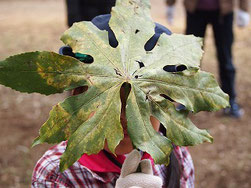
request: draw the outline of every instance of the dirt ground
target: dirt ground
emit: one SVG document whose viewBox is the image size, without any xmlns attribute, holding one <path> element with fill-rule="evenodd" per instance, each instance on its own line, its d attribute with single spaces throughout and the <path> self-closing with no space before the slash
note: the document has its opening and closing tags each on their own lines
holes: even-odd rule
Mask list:
<svg viewBox="0 0 251 188">
<path fill-rule="evenodd" d="M 235 28 L 234 61 L 237 68 L 237 78 L 236 85 L 238 93 L 238 101 L 245 111 L 244 117 L 239 120 L 223 117 L 220 112 L 212 113 L 203 112 L 196 115 L 191 115 L 192 120 L 198 127 L 208 129 L 214 138 L 214 144 L 204 144 L 189 148 L 194 161 L 196 173 L 196 188 L 251 188 L 251 182 L 250 176 L 251 172 L 251 87 L 251 53 L 251 39 L 250 35 L 251 29 L 250 24 L 249 27 L 244 29 Z M 36 94 L 29 95 L 20 93 L 4 87 L 0 86 L 0 188 L 18 188 L 29 187 L 33 168 L 36 162 L 39 158 L 50 145 L 41 145 L 34 148 L 30 147 L 33 140 L 38 134 L 39 128 L 48 117 L 51 106 L 64 99 L 65 94 L 55 95 L 47 97 L 42 95 Z M 0 0 L 0 61 L 11 55 L 28 51 L 44 50 L 51 51 L 57 51 L 63 44 L 59 39 L 66 27 L 64 0 Z M 177 6 L 174 25 L 168 26 L 165 17 L 165 5 L 163 1 L 159 0 L 152 0 L 152 13 L 154 20 L 160 23 L 169 27 L 173 32 L 182 33 L 184 29 L 184 12 L 181 5 Z M 212 39 L 211 29 L 209 26 L 208 30 L 205 48 L 205 53 L 202 64 L 202 69 L 214 73 L 217 78 L 217 62 L 215 58 L 214 43 Z"/>
</svg>

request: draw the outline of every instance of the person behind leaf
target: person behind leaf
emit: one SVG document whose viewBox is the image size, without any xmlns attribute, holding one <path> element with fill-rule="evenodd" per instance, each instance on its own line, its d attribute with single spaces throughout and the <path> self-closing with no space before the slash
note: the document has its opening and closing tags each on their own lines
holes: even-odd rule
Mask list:
<svg viewBox="0 0 251 188">
<path fill-rule="evenodd" d="M 81 158 L 65 171 L 60 173 L 60 166 L 59 168 L 60 158 L 67 147 L 67 140 L 49 149 L 36 164 L 32 178 L 32 188 L 45 187 L 76 187 L 97 188 L 101 187 L 108 188 L 112 187 L 121 188 L 133 187 L 152 188 L 162 187 L 175 188 L 194 188 L 194 169 L 191 157 L 186 147 L 181 147 L 175 146 L 170 156 L 170 162 L 168 166 L 154 164 L 153 160 L 149 154 L 134 150 L 131 140 L 127 132 L 127 123 L 125 111 L 127 96 L 130 90 L 130 86 L 124 83 L 120 91 L 121 105 L 121 112 L 120 121 L 123 127 L 124 137 L 115 150 L 116 156 L 110 152 L 106 144 L 104 149 L 97 154 L 89 155 L 84 154 Z M 93 18 L 92 23 L 102 30 L 107 30 L 109 35 L 109 42 L 112 47 L 116 47 L 118 43 L 113 33 L 107 24 L 111 15 L 104 15 Z M 161 33 L 171 34 L 170 31 L 161 25 L 156 23 L 155 34 L 145 46 L 146 50 L 152 49 L 155 45 Z M 71 49 L 72 48 L 66 46 L 60 49 L 61 54 L 73 56 L 86 63 L 91 63 L 91 58 L 84 54 L 74 54 Z M 153 128 L 158 132 L 160 128 L 160 122 L 155 118 L 151 116 L 150 118 Z M 79 87 L 73 90 L 73 95 L 78 95 L 86 91 L 89 87 Z"/>
<path fill-rule="evenodd" d="M 115 0 L 70 0 L 66 0 L 67 16 L 67 24 L 69 27 L 73 25 L 73 23 L 83 21 L 91 21 L 94 17 L 99 15 L 106 14 L 110 13 L 111 9 L 111 7 L 115 5 Z"/>
<path fill-rule="evenodd" d="M 230 108 L 224 108 L 224 115 L 230 116 L 236 118 L 242 117 L 244 111 L 239 106 L 236 101 L 235 78 L 236 70 L 232 59 L 232 46 L 234 39 L 233 29 L 234 11 L 234 0 L 184 0 L 184 4 L 186 11 L 186 27 L 185 34 L 192 34 L 198 37 L 204 38 L 206 34 L 206 28 L 208 24 L 212 25 L 217 53 L 217 57 L 219 66 L 219 74 L 221 83 L 221 87 L 223 91 L 229 95 L 230 99 Z M 236 22 L 237 26 L 242 28 L 248 26 L 250 18 L 248 10 L 250 1 L 248 0 L 238 0 L 238 6 L 239 8 L 236 12 Z M 176 0 L 166 0 L 167 6 L 167 19 L 169 24 L 173 24 L 174 12 Z"/>
</svg>

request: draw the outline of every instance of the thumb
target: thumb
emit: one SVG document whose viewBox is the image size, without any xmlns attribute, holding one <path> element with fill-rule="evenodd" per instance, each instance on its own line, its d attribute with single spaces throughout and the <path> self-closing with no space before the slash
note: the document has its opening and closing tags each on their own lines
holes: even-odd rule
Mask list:
<svg viewBox="0 0 251 188">
<path fill-rule="evenodd" d="M 141 156 L 139 151 L 135 149 L 130 153 L 129 153 L 122 166 L 121 173 L 120 177 L 121 176 L 123 178 L 128 175 L 132 173 L 136 172 L 137 169 L 140 161 L 141 160 Z"/>
<path fill-rule="evenodd" d="M 141 170 L 142 173 L 153 175 L 153 172 L 151 162 L 149 159 L 145 159 L 140 162 Z"/>
</svg>

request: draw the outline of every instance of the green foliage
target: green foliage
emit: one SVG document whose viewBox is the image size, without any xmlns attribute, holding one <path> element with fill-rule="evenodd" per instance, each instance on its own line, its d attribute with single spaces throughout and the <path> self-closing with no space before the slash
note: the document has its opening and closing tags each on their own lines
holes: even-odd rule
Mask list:
<svg viewBox="0 0 251 188">
<path fill-rule="evenodd" d="M 86 84 L 84 77 L 86 77 L 84 73 L 81 68 L 82 63 L 72 57 L 59 55 L 53 52 L 29 52 L 18 55 L 12 56 L 3 61 L 0 62 L 0 84 L 10 87 L 18 91 L 25 92 L 29 93 L 36 92 L 47 95 L 64 92 L 62 91 L 70 89 Z"/>
<path fill-rule="evenodd" d="M 212 142 L 212 138 L 207 131 L 198 129 L 187 117 L 189 110 L 195 113 L 203 110 L 210 111 L 218 110 L 228 105 L 228 96 L 222 92 L 213 76 L 208 73 L 198 70 L 203 51 L 201 50 L 202 40 L 193 36 L 187 36 L 175 34 L 170 35 L 162 34 L 153 50 L 146 53 L 144 48 L 145 44 L 154 34 L 155 25 L 150 16 L 150 5 L 149 0 L 117 0 L 116 5 L 112 10 L 111 17 L 109 24 L 117 39 L 119 44 L 116 48 L 110 47 L 107 32 L 100 30 L 90 22 L 84 22 L 76 23 L 62 35 L 62 41 L 71 47 L 76 54 L 87 54 L 93 57 L 94 61 L 90 64 L 83 63 L 76 59 L 67 56 L 63 56 L 50 52 L 32 52 L 14 56 L 0 62 L 0 83 L 19 91 L 31 93 L 36 92 L 48 95 L 81 86 L 88 86 L 88 90 L 80 95 L 70 97 L 52 108 L 49 118 L 41 128 L 39 137 L 35 139 L 33 145 L 44 143 L 58 143 L 64 140 L 68 140 L 67 148 L 61 159 L 60 170 L 65 170 L 85 153 L 90 154 L 97 153 L 104 148 L 105 141 L 113 153 L 116 147 L 123 138 L 123 131 L 120 121 L 121 104 L 120 99 L 120 89 L 124 82 L 130 84 L 131 88 L 127 101 L 126 112 L 128 124 L 127 125 L 128 133 L 135 147 L 152 155 L 156 163 L 168 164 L 168 156 L 172 149 L 172 143 L 181 146 L 195 145 L 204 142 Z M 154 130 L 150 121 L 150 116 L 154 116 L 166 127 L 167 137 L 161 135 Z M 168 65 L 181 67 L 180 72 L 169 72 L 165 69 Z M 187 111 L 176 111 L 175 102 L 184 105 Z M 144 63 L 143 67 L 139 66 L 139 62 Z"/>
</svg>

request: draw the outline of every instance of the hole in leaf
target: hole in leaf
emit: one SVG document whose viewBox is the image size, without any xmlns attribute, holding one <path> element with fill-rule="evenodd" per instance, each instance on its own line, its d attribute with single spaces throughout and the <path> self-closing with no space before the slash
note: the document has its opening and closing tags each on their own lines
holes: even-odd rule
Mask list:
<svg viewBox="0 0 251 188">
<path fill-rule="evenodd" d="M 140 61 L 136 61 L 139 65 L 140 68 L 145 67 L 144 63 Z"/>
<path fill-rule="evenodd" d="M 156 34 L 152 36 L 146 43 L 144 47 L 144 48 L 147 52 L 152 50 L 156 44 L 157 40 L 155 42 L 155 38 Z"/>
<path fill-rule="evenodd" d="M 179 111 L 186 111 L 187 110 L 185 106 L 182 104 L 175 101 L 171 98 L 168 96 L 164 94 L 160 94 L 161 97 L 163 97 L 171 102 L 172 102 L 175 107 L 176 110 Z"/>
<path fill-rule="evenodd" d="M 87 91 L 88 90 L 88 86 L 82 86 L 75 88 L 72 92 L 72 94 L 73 96 L 78 95 Z"/>
<path fill-rule="evenodd" d="M 184 65 L 178 65 L 176 68 L 177 72 L 181 72 L 187 69 L 188 68 Z"/>
<path fill-rule="evenodd" d="M 85 64 L 90 64 L 94 62 L 94 60 L 92 56 L 86 54 L 76 53 L 75 54 L 72 52 L 72 48 L 68 46 L 64 46 L 59 49 L 59 54 L 64 55 L 65 55 L 77 58 L 79 60 L 82 62 L 87 63 Z"/>
<path fill-rule="evenodd" d="M 144 47 L 146 51 L 151 51 L 155 46 L 161 34 L 164 33 L 168 35 L 171 35 L 171 31 L 167 29 L 167 28 L 160 24 L 156 23 L 155 24 L 155 33 L 146 43 Z"/>
<path fill-rule="evenodd" d="M 136 29 L 135 34 L 136 34 L 141 30 Z"/>
<path fill-rule="evenodd" d="M 127 99 L 131 90 L 131 84 L 130 84 L 126 82 L 124 82 L 121 87 L 120 92 L 120 97 L 122 94 L 126 97 L 124 98 Z"/>
<path fill-rule="evenodd" d="M 127 99 L 131 90 L 131 84 L 130 84 L 126 82 L 122 84 L 120 91 L 120 95 L 122 106 L 124 105 L 124 107 L 125 107 Z"/>
<path fill-rule="evenodd" d="M 109 26 L 108 33 L 109 39 L 109 43 L 111 47 L 116 48 L 118 45 L 119 44 L 114 33 L 110 28 Z"/>
<path fill-rule="evenodd" d="M 137 79 L 143 76 L 141 75 L 135 75 L 134 78 Z"/>
<path fill-rule="evenodd" d="M 160 94 L 160 96 L 172 102 L 176 102 L 168 96 L 164 94 Z"/>
<path fill-rule="evenodd" d="M 75 57 L 75 55 L 72 51 L 72 48 L 68 46 L 64 46 L 59 49 L 59 54 L 61 55 L 65 55 L 73 57 Z"/>
<path fill-rule="evenodd" d="M 160 123 L 160 125 L 159 132 L 163 134 L 165 137 L 166 135 L 166 129 L 162 123 Z"/>
<path fill-rule="evenodd" d="M 101 30 L 105 30 L 108 31 L 109 41 L 110 46 L 114 48 L 116 48 L 118 46 L 118 42 L 116 38 L 114 33 L 109 26 L 109 23 L 108 25 L 111 15 L 109 14 L 105 14 L 107 15 L 97 16 L 91 20 L 91 21 L 95 26 Z"/>
<path fill-rule="evenodd" d="M 124 82 L 120 89 L 120 93 L 121 105 L 121 110 L 120 121 L 123 127 L 126 127 L 127 123 L 126 114 L 126 102 L 128 98 L 129 94 L 131 90 L 131 85 L 129 83 L 125 82 L 125 84 Z"/>
<path fill-rule="evenodd" d="M 187 110 L 185 106 L 183 104 L 177 103 L 175 105 L 177 111 L 186 111 Z"/>
<path fill-rule="evenodd" d="M 122 76 L 121 72 L 116 68 L 114 68 L 116 74 L 120 76 Z"/>
<path fill-rule="evenodd" d="M 147 91 L 145 100 L 147 101 L 148 100 L 150 96 L 151 90 L 150 90 L 148 91 Z"/>
<path fill-rule="evenodd" d="M 147 101 L 149 99 L 147 95 L 146 96 L 145 100 Z"/>
<path fill-rule="evenodd" d="M 163 67 L 163 70 L 167 72 L 181 72 L 187 69 L 188 68 L 184 65 L 167 65 Z"/>
<path fill-rule="evenodd" d="M 92 56 L 86 54 L 76 53 L 75 52 L 75 57 L 82 62 L 88 64 L 90 64 L 94 62 L 94 60 Z"/>
<path fill-rule="evenodd" d="M 149 118 L 153 128 L 159 135 L 160 133 L 159 134 L 160 123 L 159 125 L 160 121 L 159 122 L 158 118 L 156 118 L 156 117 L 151 115 L 150 118 Z"/>
</svg>

